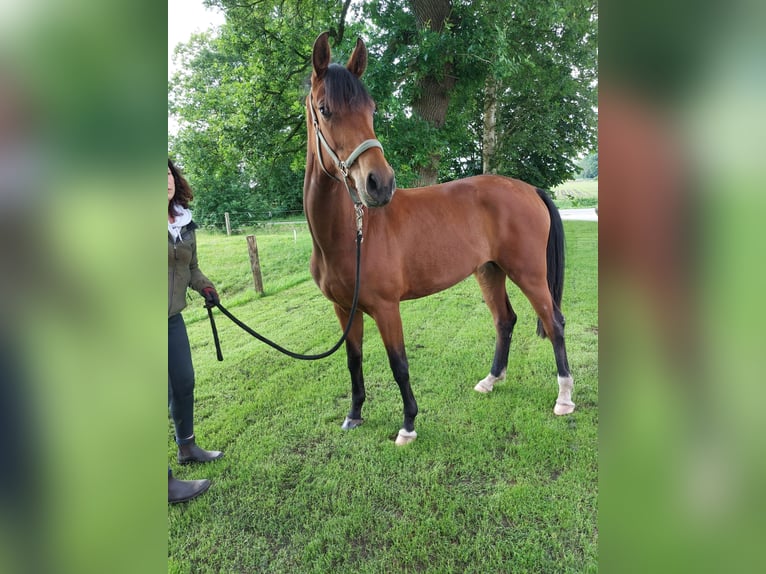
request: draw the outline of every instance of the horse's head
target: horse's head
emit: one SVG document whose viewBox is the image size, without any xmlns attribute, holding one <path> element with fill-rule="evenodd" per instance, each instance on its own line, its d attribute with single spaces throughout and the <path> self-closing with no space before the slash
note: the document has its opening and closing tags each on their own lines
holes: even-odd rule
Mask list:
<svg viewBox="0 0 766 574">
<path fill-rule="evenodd" d="M 313 69 L 310 92 L 306 102 L 311 127 L 314 133 L 309 134 L 309 147 L 313 150 L 317 161 L 325 172 L 339 180 L 347 177 L 362 203 L 370 207 L 384 206 L 391 201 L 396 187 L 394 173 L 384 156 L 382 147 L 376 138 L 373 126 L 374 102 L 359 79 L 367 66 L 367 49 L 359 38 L 346 67 L 330 63 L 331 54 L 328 39 L 328 33 L 323 33 L 316 39 L 313 49 Z"/>
</svg>

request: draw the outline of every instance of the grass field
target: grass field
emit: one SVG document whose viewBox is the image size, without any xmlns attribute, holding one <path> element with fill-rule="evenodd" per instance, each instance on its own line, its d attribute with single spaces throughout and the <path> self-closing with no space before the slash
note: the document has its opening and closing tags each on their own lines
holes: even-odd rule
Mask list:
<svg viewBox="0 0 766 574">
<path fill-rule="evenodd" d="M 193 502 L 168 507 L 168 572 L 360 572 L 596 572 L 598 551 L 597 506 L 598 349 L 597 284 L 597 224 L 566 221 L 568 267 L 563 307 L 567 320 L 567 343 L 578 408 L 572 416 L 556 417 L 551 413 L 557 392 L 555 365 L 550 343 L 535 336 L 535 318 L 528 302 L 511 283 L 508 290 L 519 319 L 514 335 L 507 380 L 486 396 L 471 390 L 488 372 L 494 348 L 494 327 L 473 278 L 428 298 L 401 304 L 413 389 L 421 412 L 416 421 L 418 439 L 403 449 L 392 443 L 401 423 L 402 403 L 374 323 L 366 317 L 364 365 L 367 395 L 364 426 L 346 433 L 339 428 L 350 405 L 350 385 L 344 350 L 315 363 L 292 360 L 255 341 L 217 312 L 217 321 L 225 361 L 217 362 L 207 315 L 197 294 L 191 294 L 186 318 L 197 375 L 196 430 L 200 446 L 225 450 L 223 459 L 204 466 L 178 467 L 171 427 L 168 423 L 168 458 L 178 478 L 211 478 L 211 490 Z M 278 233 L 257 235 L 266 294 L 258 297 L 253 290 L 245 236 L 199 233 L 200 267 L 215 282 L 225 306 L 258 331 L 297 352 L 324 352 L 342 333 L 329 302 L 325 300 L 307 273 L 311 242 L 305 226 Z"/>
<path fill-rule="evenodd" d="M 555 196 L 555 203 L 560 208 L 592 207 L 598 205 L 598 179 L 580 179 L 568 181 L 553 188 Z"/>
</svg>

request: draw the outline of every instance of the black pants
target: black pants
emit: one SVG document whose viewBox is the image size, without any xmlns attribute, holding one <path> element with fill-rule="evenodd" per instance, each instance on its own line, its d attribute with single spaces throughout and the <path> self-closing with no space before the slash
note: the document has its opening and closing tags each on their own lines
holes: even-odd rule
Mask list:
<svg viewBox="0 0 766 574">
<path fill-rule="evenodd" d="M 180 445 L 189 443 L 193 440 L 194 428 L 193 421 L 195 377 L 188 337 L 184 321 L 182 315 L 179 313 L 168 318 L 168 399 L 170 411 L 175 427 L 176 442 Z"/>
</svg>

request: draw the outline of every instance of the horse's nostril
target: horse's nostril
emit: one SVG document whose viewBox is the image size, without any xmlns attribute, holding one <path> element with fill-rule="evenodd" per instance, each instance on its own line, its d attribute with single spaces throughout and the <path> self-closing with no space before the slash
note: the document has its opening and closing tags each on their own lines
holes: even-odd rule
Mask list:
<svg viewBox="0 0 766 574">
<path fill-rule="evenodd" d="M 367 187 L 368 191 L 376 191 L 378 188 L 378 180 L 375 174 L 371 172 L 368 176 L 367 181 Z"/>
</svg>

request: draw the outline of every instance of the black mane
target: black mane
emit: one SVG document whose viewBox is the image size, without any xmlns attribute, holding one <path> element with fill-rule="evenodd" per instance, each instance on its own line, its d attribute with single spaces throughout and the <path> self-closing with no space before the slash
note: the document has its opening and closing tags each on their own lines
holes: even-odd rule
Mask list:
<svg viewBox="0 0 766 574">
<path fill-rule="evenodd" d="M 339 110 L 346 105 L 353 110 L 372 104 L 373 100 L 360 80 L 343 66 L 338 64 L 330 64 L 324 77 L 325 95 L 325 102 L 331 111 Z"/>
</svg>

